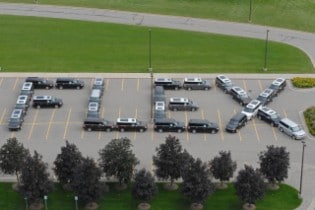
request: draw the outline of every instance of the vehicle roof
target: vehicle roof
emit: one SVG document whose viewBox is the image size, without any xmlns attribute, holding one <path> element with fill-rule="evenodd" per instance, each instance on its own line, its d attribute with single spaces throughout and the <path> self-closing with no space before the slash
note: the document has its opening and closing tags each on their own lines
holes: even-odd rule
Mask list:
<svg viewBox="0 0 315 210">
<path fill-rule="evenodd" d="M 20 118 L 23 112 L 23 110 L 21 109 L 14 109 L 11 114 L 11 118 Z"/>
<path fill-rule="evenodd" d="M 137 121 L 137 119 L 135 118 L 117 118 L 117 122 L 120 123 L 136 123 Z"/>
<path fill-rule="evenodd" d="M 52 96 L 44 95 L 38 95 L 40 96 L 35 96 L 34 95 L 33 100 L 51 100 L 52 98 Z"/>
<path fill-rule="evenodd" d="M 266 113 L 270 115 L 276 114 L 276 111 L 273 110 L 268 107 L 263 107 L 259 109 L 261 110 L 261 111 Z"/>
<path fill-rule="evenodd" d="M 184 82 L 202 82 L 202 79 L 199 77 L 190 78 L 186 77 L 185 79 L 184 77 Z"/>
<path fill-rule="evenodd" d="M 211 122 L 209 120 L 203 119 L 190 119 L 188 123 L 197 123 L 208 124 Z"/>
<path fill-rule="evenodd" d="M 174 97 L 170 98 L 170 100 L 171 103 L 177 103 L 175 102 L 179 103 L 178 102 L 182 103 L 186 103 L 190 101 L 189 100 L 188 98 L 177 97 Z"/>
<path fill-rule="evenodd" d="M 282 84 L 285 80 L 284 78 L 279 78 L 275 79 L 272 83 L 274 85 L 278 86 Z"/>
</svg>

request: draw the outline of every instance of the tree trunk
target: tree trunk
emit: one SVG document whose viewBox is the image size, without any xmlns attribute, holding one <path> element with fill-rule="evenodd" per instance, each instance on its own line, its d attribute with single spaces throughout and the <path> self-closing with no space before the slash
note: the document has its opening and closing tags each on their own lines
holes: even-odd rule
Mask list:
<svg viewBox="0 0 315 210">
<path fill-rule="evenodd" d="M 269 182 L 269 184 L 268 182 L 266 186 L 268 190 L 278 190 L 279 189 L 279 185 L 275 182 Z"/>
<path fill-rule="evenodd" d="M 172 184 L 171 182 L 169 183 L 165 183 L 164 185 L 164 189 L 170 191 L 177 190 L 178 189 L 178 185 L 175 183 Z"/>
<path fill-rule="evenodd" d="M 89 203 L 85 205 L 85 209 L 88 210 L 94 210 L 98 209 L 99 206 L 98 205 L 96 202 L 89 202 Z"/>
<path fill-rule="evenodd" d="M 255 210 L 256 208 L 255 204 L 245 203 L 243 206 L 243 210 Z"/>
<path fill-rule="evenodd" d="M 193 210 L 199 210 L 203 209 L 203 205 L 200 203 L 193 203 L 190 205 L 190 209 Z"/>
<path fill-rule="evenodd" d="M 146 203 L 140 203 L 138 206 L 138 210 L 149 210 L 151 208 L 150 204 Z"/>
<path fill-rule="evenodd" d="M 217 189 L 226 189 L 227 188 L 227 184 L 223 181 L 220 181 L 217 185 Z"/>
<path fill-rule="evenodd" d="M 19 186 L 20 184 L 20 180 L 18 171 L 15 171 L 16 176 L 17 178 L 17 182 Z"/>
</svg>

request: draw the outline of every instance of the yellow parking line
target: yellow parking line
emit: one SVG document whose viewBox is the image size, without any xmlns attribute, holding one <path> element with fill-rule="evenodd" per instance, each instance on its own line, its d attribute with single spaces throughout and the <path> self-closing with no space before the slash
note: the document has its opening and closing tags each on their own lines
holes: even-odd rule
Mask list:
<svg viewBox="0 0 315 210">
<path fill-rule="evenodd" d="M 0 81 L 0 87 L 2 85 L 4 78 L 2 77 Z"/>
<path fill-rule="evenodd" d="M 19 79 L 17 77 L 12 88 L 12 90 L 15 90 Z"/>
<path fill-rule="evenodd" d="M 151 160 L 150 167 L 150 171 L 152 175 L 156 174 L 154 172 L 154 167 L 155 169 L 154 165 L 153 160 Z"/>
<path fill-rule="evenodd" d="M 70 107 L 68 114 L 66 123 L 65 128 L 63 139 L 66 139 L 66 136 L 69 124 L 71 115 L 71 111 L 72 111 Z"/>
<path fill-rule="evenodd" d="M 140 79 L 138 77 L 137 84 L 137 92 L 139 92 L 140 86 Z"/>
<path fill-rule="evenodd" d="M 34 127 L 36 124 L 35 123 L 37 119 L 39 111 L 39 109 L 37 109 L 35 113 L 35 114 L 32 124 L 30 131 L 29 130 L 28 140 L 31 139 L 32 134 Z"/>
<path fill-rule="evenodd" d="M 222 120 L 220 110 L 217 110 L 218 119 L 218 123 L 221 137 L 221 140 L 224 141 L 224 137 L 223 130 Z"/>
<path fill-rule="evenodd" d="M 202 119 L 205 119 L 204 112 L 203 108 L 202 110 L 201 108 L 201 115 Z"/>
<path fill-rule="evenodd" d="M 155 140 L 154 139 L 154 127 L 151 131 L 151 141 Z"/>
<path fill-rule="evenodd" d="M 0 125 L 2 125 L 2 123 L 3 123 L 6 112 L 6 108 L 5 107 L 2 113 L 0 121 Z"/>
<path fill-rule="evenodd" d="M 256 133 L 257 140 L 260 142 L 260 138 L 256 125 L 255 119 L 251 120 L 253 121 L 253 126 Z"/>
<path fill-rule="evenodd" d="M 285 110 L 283 110 L 283 111 L 285 118 L 287 118 L 287 114 Z"/>
<path fill-rule="evenodd" d="M 212 82 L 215 93 L 217 90 L 217 85 L 215 85 L 215 80 L 214 78 Z"/>
<path fill-rule="evenodd" d="M 135 118 L 137 118 L 138 114 L 137 108 L 136 107 L 135 114 Z"/>
<path fill-rule="evenodd" d="M 48 137 L 50 130 L 51 126 L 55 113 L 56 109 L 54 109 L 50 118 L 48 125 L 48 127 L 46 132 L 46 136 L 45 137 L 47 141 Z"/>
<path fill-rule="evenodd" d="M 105 112 L 105 108 L 103 107 L 102 106 L 101 117 L 104 118 Z M 98 140 L 100 140 L 102 135 L 102 133 L 100 130 L 98 133 Z"/>
<path fill-rule="evenodd" d="M 263 90 L 262 84 L 260 79 L 259 81 L 258 79 L 258 84 L 261 91 Z"/>
<path fill-rule="evenodd" d="M 121 91 L 125 90 L 124 89 L 124 85 L 125 79 L 122 79 L 121 86 Z"/>
<path fill-rule="evenodd" d="M 84 137 L 85 132 L 84 129 L 82 129 L 80 135 L 81 139 L 85 138 Z"/>
<path fill-rule="evenodd" d="M 275 141 L 278 141 L 277 135 L 276 134 L 275 129 L 276 128 L 272 127 L 272 130 Z"/>
<path fill-rule="evenodd" d="M 12 132 L 10 136 L 12 136 L 9 138 L 14 138 L 15 136 L 15 132 Z"/>
<path fill-rule="evenodd" d="M 105 87 L 107 91 L 109 89 L 109 85 L 110 81 L 108 78 L 106 81 L 106 87 Z"/>
<path fill-rule="evenodd" d="M 245 80 L 243 80 L 244 89 L 247 93 L 248 90 L 247 85 Z"/>
<path fill-rule="evenodd" d="M 94 79 L 90 79 L 90 86 L 92 89 L 93 85 Z"/>
</svg>

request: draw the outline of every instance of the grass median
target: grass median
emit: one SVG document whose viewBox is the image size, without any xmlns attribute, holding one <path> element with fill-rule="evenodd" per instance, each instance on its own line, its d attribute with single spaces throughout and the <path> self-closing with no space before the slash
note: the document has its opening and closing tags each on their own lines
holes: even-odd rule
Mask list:
<svg viewBox="0 0 315 210">
<path fill-rule="evenodd" d="M 257 210 L 292 210 L 300 205 L 301 201 L 298 197 L 298 193 L 296 189 L 282 183 L 279 190 L 275 191 L 267 191 L 265 198 L 257 203 Z M 110 184 L 110 191 L 104 195 L 98 203 L 99 205 L 99 210 L 136 210 L 138 202 L 131 198 L 130 190 L 119 191 L 115 190 Z M 189 210 L 189 201 L 183 197 L 180 191 L 165 191 L 160 183 L 159 186 L 159 194 L 155 197 L 151 203 L 151 210 Z M 208 210 L 212 209 L 219 210 L 242 210 L 242 204 L 235 193 L 235 189 L 229 184 L 229 188 L 225 190 L 218 190 L 211 196 L 209 198 L 204 205 L 204 210 Z M 60 185 L 56 184 L 54 192 L 53 192 L 48 195 L 47 206 L 49 210 L 61 210 L 73 210 L 75 207 L 74 195 L 61 189 Z M 12 190 L 12 183 L 0 183 L 0 209 L 7 209 L 14 210 L 25 209 L 25 200 L 17 193 Z"/>
<path fill-rule="evenodd" d="M 247 22 L 251 19 L 252 23 L 266 25 L 288 28 L 307 31 L 315 32 L 315 19 L 314 15 L 315 7 L 315 0 L 309 0 L 257 0 L 188 0 L 105 0 L 35 0 L 3 0 L 1 1 L 8 2 L 32 3 L 37 1 L 40 5 L 41 4 L 67 5 L 84 7 L 105 8 L 111 9 L 133 11 L 184 16 L 217 19 L 240 22 Z M 250 2 L 252 3 L 251 17 L 250 19 Z"/>
<path fill-rule="evenodd" d="M 104 72 L 147 72 L 149 55 L 148 28 L 144 27 L 79 21 L 29 17 L 7 16 L 0 16 L 1 42 L 0 48 L 1 68 L 4 72 Z M 265 55 L 265 41 L 235 37 L 157 28 L 152 28 L 152 66 L 155 72 L 210 73 L 262 73 Z M 267 61 L 268 73 L 311 73 L 313 68 L 309 58 L 301 51 L 291 46 L 273 42 L 269 42 L 268 47 Z"/>
</svg>

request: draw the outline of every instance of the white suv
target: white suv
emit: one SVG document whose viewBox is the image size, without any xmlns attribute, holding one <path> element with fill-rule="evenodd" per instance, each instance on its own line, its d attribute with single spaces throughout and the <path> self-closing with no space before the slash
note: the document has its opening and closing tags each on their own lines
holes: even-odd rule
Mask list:
<svg viewBox="0 0 315 210">
<path fill-rule="evenodd" d="M 242 113 L 246 115 L 247 116 L 247 120 L 251 120 L 255 115 L 256 117 L 256 115 L 258 111 L 258 109 L 262 107 L 262 103 L 259 101 L 255 99 L 253 100 L 243 108 Z"/>
</svg>

